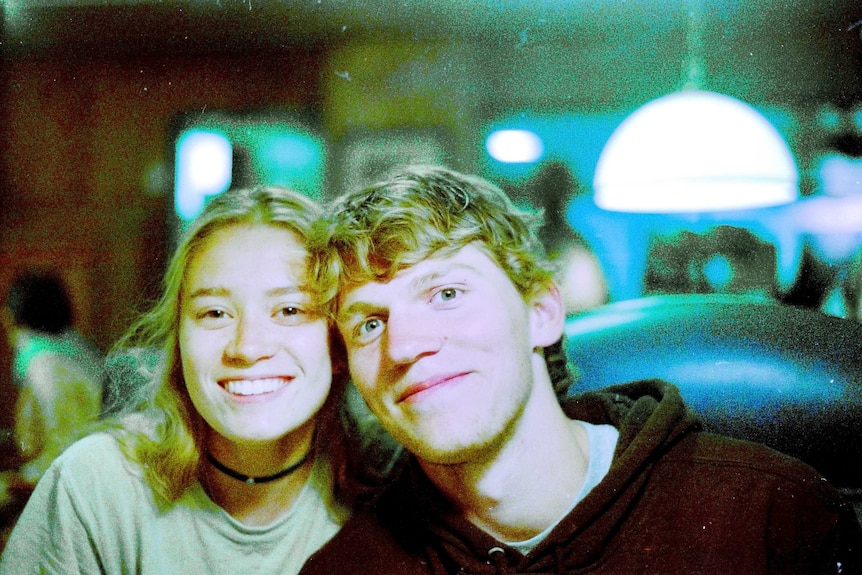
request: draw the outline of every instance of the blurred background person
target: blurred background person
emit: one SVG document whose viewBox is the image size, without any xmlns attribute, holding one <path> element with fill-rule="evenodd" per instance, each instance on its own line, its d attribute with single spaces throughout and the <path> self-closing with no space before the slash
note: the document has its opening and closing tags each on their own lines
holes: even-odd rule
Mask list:
<svg viewBox="0 0 862 575">
<path fill-rule="evenodd" d="M 580 193 L 581 189 L 568 166 L 561 161 L 548 161 L 540 167 L 536 174 L 526 187 L 529 202 L 534 209 L 540 209 L 544 214 L 544 223 L 537 234 L 556 270 L 556 280 L 560 287 L 567 315 L 581 312 L 608 303 L 608 290 L 601 264 L 593 251 L 581 235 L 575 231 L 567 219 L 567 208 L 570 200 Z"/>
<path fill-rule="evenodd" d="M 862 322 L 862 251 L 859 251 L 850 265 L 847 276 L 842 286 L 842 290 L 847 312 L 847 318 Z"/>
<path fill-rule="evenodd" d="M 72 303 L 62 279 L 52 272 L 28 270 L 17 276 L 10 286 L 0 315 L 12 352 L 12 378 L 18 394 L 14 410 L 14 441 L 20 460 L 20 468 L 3 474 L 4 502 L 9 504 L 26 497 L 54 459 L 90 424 L 98 419 L 101 409 L 105 375 L 103 354 L 95 345 L 74 328 Z"/>
</svg>

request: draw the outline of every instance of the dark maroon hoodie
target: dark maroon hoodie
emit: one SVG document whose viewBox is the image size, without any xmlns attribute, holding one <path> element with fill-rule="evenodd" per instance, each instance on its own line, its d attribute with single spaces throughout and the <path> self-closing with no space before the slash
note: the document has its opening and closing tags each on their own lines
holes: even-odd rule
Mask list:
<svg viewBox="0 0 862 575">
<path fill-rule="evenodd" d="M 356 574 L 455 573 L 494 574 L 539 573 L 644 574 L 842 574 L 862 572 L 862 535 L 854 510 L 820 474 L 801 462 L 763 446 L 703 432 L 698 417 L 686 408 L 676 387 L 654 380 L 616 386 L 573 397 L 563 406 L 570 418 L 618 427 L 620 436 L 608 476 L 526 557 L 459 517 L 412 461 L 368 510 L 357 513 L 323 549 L 309 560 L 301 574 Z"/>
</svg>

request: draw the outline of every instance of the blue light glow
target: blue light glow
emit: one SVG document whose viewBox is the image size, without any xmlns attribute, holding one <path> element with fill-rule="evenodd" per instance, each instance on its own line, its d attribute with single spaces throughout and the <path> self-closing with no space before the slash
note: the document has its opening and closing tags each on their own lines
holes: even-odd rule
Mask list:
<svg viewBox="0 0 862 575">
<path fill-rule="evenodd" d="M 176 142 L 175 171 L 175 208 L 183 227 L 197 216 L 209 200 L 233 186 L 260 185 L 283 186 L 317 199 L 321 198 L 325 175 L 326 147 L 324 141 L 304 125 L 281 119 L 232 117 L 228 115 L 216 114 L 200 119 L 180 133 Z"/>
<path fill-rule="evenodd" d="M 507 131 L 525 131 L 534 134 L 541 140 L 543 148 L 542 158 L 533 163 L 507 163 L 495 158 L 485 148 L 483 173 L 496 182 L 505 182 L 515 185 L 524 184 L 533 176 L 546 160 L 560 161 L 567 165 L 583 190 L 589 189 L 597 162 L 604 146 L 613 131 L 625 118 L 625 113 L 602 114 L 580 114 L 570 113 L 558 115 L 533 115 L 518 113 L 492 122 L 484 129 L 486 146 L 492 134 Z"/>
<path fill-rule="evenodd" d="M 322 193 L 325 155 L 323 143 L 314 136 L 298 131 L 274 132 L 261 135 L 258 140 L 256 168 L 262 181 L 275 185 L 281 185 L 295 190 L 314 198 L 319 198 Z"/>
<path fill-rule="evenodd" d="M 486 149 L 491 157 L 501 162 L 508 163 L 533 163 L 542 158 L 544 151 L 544 145 L 541 139 L 534 133 L 528 130 L 508 129 L 494 132 L 486 139 Z"/>
<path fill-rule="evenodd" d="M 231 180 L 232 158 L 232 146 L 226 135 L 215 131 L 193 129 L 181 135 L 176 144 L 175 204 L 177 213 L 183 221 L 189 221 L 198 215 L 203 208 L 207 197 L 223 193 L 228 187 Z"/>
<path fill-rule="evenodd" d="M 735 275 L 733 266 L 726 256 L 715 254 L 703 266 L 703 273 L 707 281 L 712 288 L 717 291 L 721 291 L 731 284 Z"/>
</svg>

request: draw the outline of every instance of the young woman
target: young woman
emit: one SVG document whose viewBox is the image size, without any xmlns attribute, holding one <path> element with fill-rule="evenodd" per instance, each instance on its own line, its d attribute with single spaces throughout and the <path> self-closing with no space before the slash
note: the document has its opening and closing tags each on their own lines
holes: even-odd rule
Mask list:
<svg viewBox="0 0 862 575">
<path fill-rule="evenodd" d="M 334 351 L 328 316 L 317 306 L 318 296 L 306 279 L 306 248 L 320 213 L 318 206 L 304 197 L 276 187 L 229 191 L 213 200 L 183 236 L 166 272 L 162 297 L 122 340 L 120 349 L 139 350 L 156 363 L 155 376 L 125 398 L 129 405 L 99 430 L 75 443 L 58 458 L 39 483 L 10 537 L 0 564 L 0 573 L 151 574 L 178 573 L 296 573 L 307 558 L 337 532 L 347 515 L 338 487 L 346 476 L 343 429 L 336 417 L 345 381 L 342 370 L 333 370 Z"/>
</svg>

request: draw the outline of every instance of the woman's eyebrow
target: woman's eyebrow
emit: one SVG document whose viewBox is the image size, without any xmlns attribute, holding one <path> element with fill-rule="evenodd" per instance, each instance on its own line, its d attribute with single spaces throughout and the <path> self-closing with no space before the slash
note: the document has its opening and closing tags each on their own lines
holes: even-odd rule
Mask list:
<svg viewBox="0 0 862 575">
<path fill-rule="evenodd" d="M 298 285 L 294 285 L 292 284 L 287 286 L 269 289 L 265 294 L 268 297 L 278 297 L 288 295 L 302 294 L 307 293 Z"/>
<path fill-rule="evenodd" d="M 205 287 L 197 288 L 187 296 L 191 299 L 205 297 L 225 297 L 229 296 L 231 292 L 228 288 L 219 286 Z M 264 297 L 277 297 L 305 293 L 303 289 L 297 285 L 291 284 L 286 286 L 273 288 L 264 293 Z"/>
<path fill-rule="evenodd" d="M 200 288 L 197 288 L 188 295 L 189 299 L 193 299 L 203 297 L 223 297 L 229 295 L 229 289 L 222 287 L 204 287 Z"/>
</svg>

